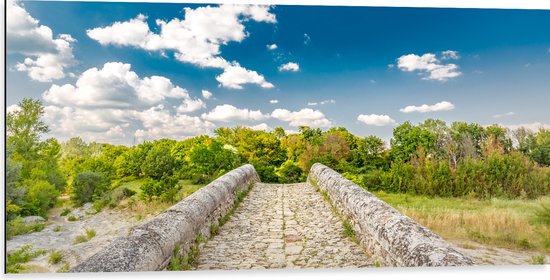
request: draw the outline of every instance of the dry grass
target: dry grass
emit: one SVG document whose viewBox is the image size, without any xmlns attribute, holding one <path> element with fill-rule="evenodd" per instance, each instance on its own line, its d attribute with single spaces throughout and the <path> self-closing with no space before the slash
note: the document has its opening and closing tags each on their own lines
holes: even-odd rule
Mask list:
<svg viewBox="0 0 550 280">
<path fill-rule="evenodd" d="M 430 198 L 405 194 L 387 194 L 380 191 L 377 195 L 401 212 L 440 235 L 446 239 L 458 241 L 473 241 L 488 245 L 506 248 L 544 252 L 550 252 L 550 225 L 537 221 L 536 211 L 541 205 L 549 202 L 550 198 L 546 197 L 535 200 L 502 200 L 498 199 L 484 200 L 453 198 Z"/>
</svg>

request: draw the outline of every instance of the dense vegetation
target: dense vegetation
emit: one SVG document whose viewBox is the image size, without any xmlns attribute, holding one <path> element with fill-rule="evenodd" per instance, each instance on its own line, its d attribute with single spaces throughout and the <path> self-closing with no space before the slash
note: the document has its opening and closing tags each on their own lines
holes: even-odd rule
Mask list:
<svg viewBox="0 0 550 280">
<path fill-rule="evenodd" d="M 389 147 L 377 136 L 357 137 L 341 127 L 324 131 L 301 126 L 299 133 L 287 135 L 280 126 L 269 133 L 242 127 L 217 129 L 214 136 L 203 135 L 179 141 L 163 139 L 130 147 L 96 143 L 87 143 L 77 136 L 62 143 L 53 138 L 45 140 L 41 138 L 49 129 L 41 120 L 44 111 L 40 101 L 26 98 L 19 103 L 20 110 L 8 114 L 6 120 L 7 127 L 6 206 L 8 221 L 27 215 L 45 215 L 46 211 L 53 206 L 61 193 L 68 193 L 76 206 L 91 201 L 99 208 L 111 204 L 115 200 L 135 195 L 135 190 L 120 187 L 126 182 L 140 180 L 140 197 L 144 202 L 157 201 L 175 202 L 180 180 L 189 180 L 196 184 L 204 184 L 245 163 L 253 164 L 263 181 L 286 183 L 304 181 L 312 164 L 320 162 L 340 172 L 350 179 L 369 190 L 445 197 L 504 198 L 531 198 L 550 194 L 550 131 L 542 129 L 535 133 L 522 128 L 511 132 L 497 125 L 484 127 L 474 123 L 454 122 L 449 125 L 440 120 L 429 119 L 417 125 L 407 122 L 395 127 Z"/>
</svg>

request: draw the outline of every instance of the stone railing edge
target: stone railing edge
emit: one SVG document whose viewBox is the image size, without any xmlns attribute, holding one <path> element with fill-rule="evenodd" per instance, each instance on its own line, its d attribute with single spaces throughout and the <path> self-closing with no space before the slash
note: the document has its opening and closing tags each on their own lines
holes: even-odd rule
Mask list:
<svg viewBox="0 0 550 280">
<path fill-rule="evenodd" d="M 310 170 L 307 181 L 322 192 L 327 194 L 336 210 L 352 225 L 360 242 L 371 255 L 384 265 L 397 266 L 458 266 L 473 265 L 473 261 L 458 251 L 456 247 L 428 229 L 398 211 L 371 193 L 345 178 L 339 173 L 320 163 L 315 163 Z"/>
<path fill-rule="evenodd" d="M 246 164 L 227 173 L 200 189 L 155 217 L 146 223 L 137 227 L 126 236 L 119 237 L 112 241 L 109 245 L 71 269 L 70 272 L 111 272 L 134 271 L 154 271 L 163 269 L 167 266 L 172 256 L 176 244 L 180 245 L 181 253 L 185 254 L 195 244 L 198 237 L 207 238 L 210 234 L 210 226 L 218 224 L 220 220 L 232 207 L 239 194 L 248 191 L 253 184 L 260 181 L 259 177 L 252 165 Z"/>
</svg>

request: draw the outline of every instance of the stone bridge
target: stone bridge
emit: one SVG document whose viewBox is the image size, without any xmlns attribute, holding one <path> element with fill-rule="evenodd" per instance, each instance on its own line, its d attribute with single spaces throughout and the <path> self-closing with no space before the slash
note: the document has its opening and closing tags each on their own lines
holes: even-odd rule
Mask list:
<svg viewBox="0 0 550 280">
<path fill-rule="evenodd" d="M 194 261 L 191 269 L 307 268 L 320 267 L 325 268 L 383 266 L 454 266 L 473 265 L 472 261 L 459 252 L 453 245 L 399 212 L 369 192 L 346 179 L 326 166 L 316 163 L 311 169 L 306 183 L 290 184 L 271 184 L 261 183 L 253 165 L 245 165 L 224 175 L 170 208 L 147 223 L 134 229 L 129 235 L 117 238 L 107 247 L 75 267 L 70 271 L 77 272 L 124 271 L 152 271 L 165 269 L 175 254 L 186 256 L 191 254 Z"/>
</svg>

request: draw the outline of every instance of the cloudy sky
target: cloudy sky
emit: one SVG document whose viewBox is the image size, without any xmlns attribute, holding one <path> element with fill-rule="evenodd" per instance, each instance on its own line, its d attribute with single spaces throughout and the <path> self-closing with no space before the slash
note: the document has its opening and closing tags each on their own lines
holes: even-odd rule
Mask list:
<svg viewBox="0 0 550 280">
<path fill-rule="evenodd" d="M 388 141 L 395 126 L 407 120 L 417 123 L 429 118 L 437 118 L 448 122 L 457 121 L 475 122 L 485 125 L 496 123 L 513 128 L 523 125 L 533 129 L 543 126 L 550 128 L 550 11 L 348 7 L 196 5 L 175 4 L 50 2 L 7 0 L 7 111 L 17 110 L 16 103 L 25 97 L 40 98 L 46 107 L 44 119 L 51 129 L 51 135 L 63 140 L 77 135 L 88 141 L 129 144 L 166 137 L 176 139 L 212 132 L 217 127 L 243 125 L 265 130 L 280 126 L 294 132 L 302 125 L 324 128 L 341 125 L 360 136 L 375 134 Z"/>
</svg>

